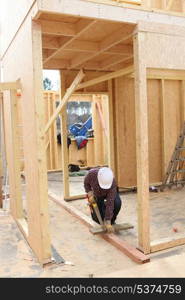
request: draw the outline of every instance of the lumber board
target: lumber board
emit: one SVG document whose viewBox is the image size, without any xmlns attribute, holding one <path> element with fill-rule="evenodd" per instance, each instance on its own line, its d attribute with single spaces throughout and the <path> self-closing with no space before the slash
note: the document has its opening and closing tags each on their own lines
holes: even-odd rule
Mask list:
<svg viewBox="0 0 185 300">
<path fill-rule="evenodd" d="M 150 258 L 149 256 L 144 254 L 137 249 L 129 245 L 127 242 L 123 241 L 115 235 L 113 234 L 101 234 L 102 238 L 108 242 L 109 242 L 127 256 L 136 263 L 141 264 L 145 263 L 150 262 Z"/>
<path fill-rule="evenodd" d="M 68 88 L 61 102 L 54 113 L 53 114 L 48 122 L 45 127 L 44 132 L 46 134 L 50 127 L 59 115 L 65 108 L 65 106 L 68 100 L 77 88 L 77 87 L 85 75 L 82 70 L 81 70 L 76 77 L 72 83 L 70 87 L 71 88 Z"/>
<path fill-rule="evenodd" d="M 167 249 L 178 246 L 183 245 L 185 244 L 185 237 L 183 236 L 184 237 L 179 237 L 175 239 L 176 238 L 170 239 L 171 238 L 166 238 L 159 240 L 152 241 L 151 244 L 150 249 L 151 253 L 164 250 Z"/>
<path fill-rule="evenodd" d="M 109 80 L 108 83 L 108 87 L 109 93 L 108 98 L 108 164 L 111 169 L 112 169 L 114 174 L 116 174 L 115 165 L 115 153 L 114 136 L 114 121 L 113 104 L 113 87 L 112 80 Z"/>
<path fill-rule="evenodd" d="M 82 194 L 82 195 L 69 196 L 69 197 L 64 196 L 64 200 L 68 202 L 71 201 L 85 199 L 87 198 L 87 195 L 86 194 Z"/>
<path fill-rule="evenodd" d="M 64 197 L 68 198 L 70 195 L 69 176 L 68 166 L 69 162 L 69 153 L 67 143 L 67 107 L 65 103 L 64 109 L 60 115 L 61 136 L 61 146 L 62 162 L 62 166 L 63 174 L 62 172 L 63 178 L 63 183 Z M 65 73 L 64 75 L 61 71 L 60 75 L 61 79 L 61 96 L 65 95 L 66 90 L 65 81 Z"/>
<path fill-rule="evenodd" d="M 12 90 L 4 92 L 4 102 L 3 100 L 4 108 L 4 114 L 5 134 L 6 152 L 6 156 L 8 168 L 10 187 L 10 207 L 11 213 L 14 218 L 21 218 L 23 214 L 22 203 L 21 199 L 22 197 L 21 189 L 21 185 L 20 170 L 21 172 L 20 164 L 20 160 L 17 158 L 20 157 L 20 148 L 18 135 L 17 120 L 17 107 L 16 90 Z"/>
<path fill-rule="evenodd" d="M 136 127 L 136 150 L 137 172 L 137 196 L 138 206 L 137 210 L 138 214 L 138 235 L 139 247 L 144 250 L 142 251 L 146 254 L 150 253 L 150 234 L 149 211 L 149 161 L 148 138 L 148 114 L 147 91 L 146 66 L 145 63 L 145 33 L 140 32 L 134 37 L 135 67 L 135 105 Z"/>
<path fill-rule="evenodd" d="M 135 227 L 129 223 L 119 223 L 121 224 L 117 224 L 113 225 L 113 226 L 115 230 L 115 232 L 117 232 L 123 230 L 133 229 Z M 105 233 L 106 231 L 106 229 L 104 229 L 100 226 L 96 227 L 98 226 L 91 228 L 90 227 L 90 231 L 92 234 L 96 234 Z"/>
<path fill-rule="evenodd" d="M 14 90 L 21 89 L 21 85 L 20 80 L 18 80 L 14 82 L 6 82 L 0 83 L 0 91 L 10 90 Z"/>
<path fill-rule="evenodd" d="M 126 242 L 122 240 L 114 234 L 100 234 L 99 236 L 101 237 L 119 250 L 126 255 L 132 260 L 140 264 L 149 262 L 150 260 L 149 256 L 146 255 L 141 252 L 135 248 L 131 246 Z M 50 199 L 67 211 L 75 217 L 80 221 L 87 226 L 91 228 L 91 227 L 95 226 L 96 223 L 91 219 L 78 210 L 59 198 L 53 193 L 49 192 L 48 194 Z"/>
<path fill-rule="evenodd" d="M 83 83 L 79 84 L 76 89 L 77 90 L 88 87 L 94 85 L 98 84 L 98 83 L 102 82 L 115 78 L 122 76 L 125 76 L 131 73 L 133 73 L 134 69 L 133 66 L 130 66 L 128 67 L 118 71 L 112 72 L 107 74 L 94 79 L 88 81 Z"/>
</svg>

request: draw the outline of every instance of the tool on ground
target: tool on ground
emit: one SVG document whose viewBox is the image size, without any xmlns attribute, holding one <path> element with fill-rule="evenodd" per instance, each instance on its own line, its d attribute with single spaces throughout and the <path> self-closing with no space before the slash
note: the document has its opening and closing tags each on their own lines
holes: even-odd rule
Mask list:
<svg viewBox="0 0 185 300">
<path fill-rule="evenodd" d="M 174 185 L 181 184 L 182 186 L 185 185 L 185 164 L 184 166 L 185 160 L 185 147 L 184 143 L 185 135 L 185 122 L 184 122 L 181 132 L 177 140 L 177 142 L 170 161 L 165 175 L 164 179 L 160 188 L 161 191 L 163 191 L 166 186 L 169 186 L 170 187 Z"/>
</svg>

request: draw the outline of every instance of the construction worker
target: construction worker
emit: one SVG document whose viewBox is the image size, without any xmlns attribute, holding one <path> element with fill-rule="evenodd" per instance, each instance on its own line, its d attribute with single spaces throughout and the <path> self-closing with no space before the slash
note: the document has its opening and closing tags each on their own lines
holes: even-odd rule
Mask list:
<svg viewBox="0 0 185 300">
<path fill-rule="evenodd" d="M 101 168 L 97 168 L 91 169 L 85 177 L 84 182 L 84 186 L 91 209 L 91 214 L 92 218 L 95 222 L 100 223 L 94 210 L 92 205 L 95 200 L 100 212 L 101 217 L 104 222 L 105 229 L 109 233 L 114 233 L 114 228 L 112 225 L 114 224 L 121 207 L 121 200 L 113 173 L 111 169 L 106 167 Z"/>
</svg>

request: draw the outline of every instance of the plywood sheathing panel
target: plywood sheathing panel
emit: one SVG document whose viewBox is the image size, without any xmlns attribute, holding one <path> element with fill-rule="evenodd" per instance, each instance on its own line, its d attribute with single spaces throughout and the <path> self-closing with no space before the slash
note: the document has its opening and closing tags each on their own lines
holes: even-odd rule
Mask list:
<svg viewBox="0 0 185 300">
<path fill-rule="evenodd" d="M 184 51 L 185 43 L 185 37 L 164 34 L 152 33 L 145 33 L 145 49 L 146 57 L 145 55 L 146 62 L 146 66 L 151 68 L 185 70 L 185 55 Z M 174 46 L 174 45 L 178 45 L 179 46 Z"/>
</svg>

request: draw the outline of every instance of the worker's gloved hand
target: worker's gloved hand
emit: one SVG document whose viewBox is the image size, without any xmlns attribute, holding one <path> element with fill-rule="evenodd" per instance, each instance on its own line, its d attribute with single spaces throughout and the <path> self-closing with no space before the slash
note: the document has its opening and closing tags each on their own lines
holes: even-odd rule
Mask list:
<svg viewBox="0 0 185 300">
<path fill-rule="evenodd" d="M 110 221 L 109 220 L 105 220 L 104 223 L 105 228 L 108 234 L 109 233 L 114 233 L 115 231 L 114 227 L 112 226 Z"/>
<path fill-rule="evenodd" d="M 89 204 L 91 204 L 95 203 L 95 201 L 94 196 L 92 191 L 91 191 L 87 193 L 87 197 Z"/>
</svg>

